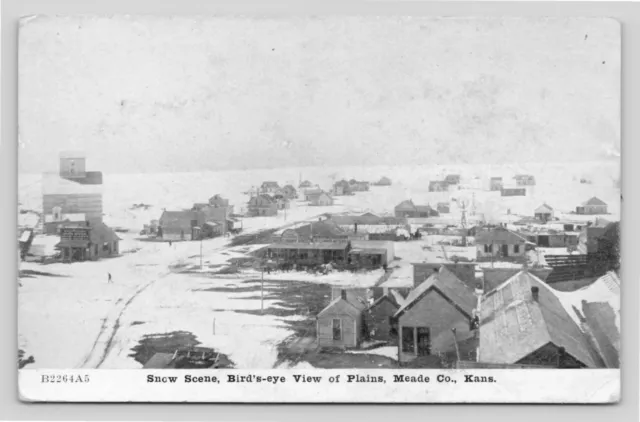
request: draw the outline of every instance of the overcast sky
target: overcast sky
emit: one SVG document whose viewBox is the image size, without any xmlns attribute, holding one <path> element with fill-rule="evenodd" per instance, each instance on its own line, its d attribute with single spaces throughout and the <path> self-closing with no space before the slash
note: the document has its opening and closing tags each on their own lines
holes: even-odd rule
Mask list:
<svg viewBox="0 0 640 422">
<path fill-rule="evenodd" d="M 620 148 L 620 29 L 616 21 L 604 19 L 540 20 L 508 19 L 329 18 L 270 19 L 232 18 L 40 18 L 27 19 L 21 26 L 19 59 L 20 171 L 33 172 L 55 169 L 60 150 L 85 150 L 93 167 L 108 172 L 151 172 L 318 165 L 395 165 L 425 163 L 502 163 L 510 161 L 589 161 L 605 157 L 606 151 Z"/>
</svg>

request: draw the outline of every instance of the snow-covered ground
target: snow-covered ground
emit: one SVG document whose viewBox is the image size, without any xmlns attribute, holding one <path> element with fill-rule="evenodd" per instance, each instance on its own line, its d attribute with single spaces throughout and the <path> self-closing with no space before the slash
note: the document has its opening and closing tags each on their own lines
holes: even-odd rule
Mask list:
<svg viewBox="0 0 640 422">
<path fill-rule="evenodd" d="M 544 202 L 554 207 L 558 216 L 576 219 L 570 212 L 582 202 L 595 195 L 609 204 L 608 220 L 618 220 L 620 192 L 613 183 L 619 175 L 619 167 L 610 163 L 595 163 L 587 168 L 583 165 L 479 166 L 450 166 L 387 167 L 321 168 L 166 174 L 105 175 L 105 223 L 127 229 L 130 233 L 120 233 L 122 256 L 95 262 L 64 264 L 21 263 L 21 269 L 34 271 L 33 276 L 22 278 L 19 294 L 19 346 L 35 358 L 34 368 L 133 368 L 141 366 L 128 354 L 144 335 L 178 331 L 191 331 L 205 347 L 212 347 L 227 355 L 239 368 L 271 368 L 277 360 L 276 345 L 293 333 L 286 323 L 301 316 L 279 317 L 249 313 L 261 309 L 255 294 L 234 289 L 252 286 L 247 281 L 258 276 L 257 272 L 210 277 L 211 267 L 223 265 L 231 258 L 242 256 L 259 246 L 227 248 L 228 239 L 220 238 L 197 242 L 154 243 L 136 240 L 137 234 L 150 220 L 159 219 L 163 209 L 189 208 L 193 203 L 204 202 L 215 193 L 223 194 L 239 211 L 249 198 L 243 193 L 265 180 L 296 184 L 300 176 L 329 191 L 335 173 L 340 178 L 374 180 L 386 175 L 395 182 L 389 187 L 372 187 L 370 191 L 337 198 L 334 207 L 313 207 L 301 201 L 292 201 L 291 208 L 275 217 L 246 218 L 241 221 L 245 232 L 282 227 L 303 220 L 313 220 L 323 213 L 356 212 L 392 213 L 394 206 L 406 199 L 422 204 L 474 198 L 475 212 L 489 219 L 500 220 L 508 213 L 532 216 L 534 208 Z M 526 197 L 501 198 L 496 192 L 474 190 L 439 193 L 428 192 L 428 181 L 441 178 L 448 173 L 461 173 L 463 180 L 479 176 L 487 180 L 492 176 L 512 177 L 515 173 L 532 173 L 538 184 L 529 190 Z M 388 283 L 406 283 L 410 278 L 411 263 L 445 258 L 443 249 L 430 242 L 433 238 L 419 242 L 396 242 L 396 260 L 389 267 L 398 266 Z M 301 273 L 275 273 L 264 275 L 268 285 L 290 280 L 346 285 L 371 286 L 379 280 L 381 272 L 358 274 L 334 272 L 325 277 Z M 40 211 L 42 204 L 40 176 L 19 175 L 20 208 Z M 203 272 L 172 272 L 170 268 L 177 265 L 198 267 L 202 247 Z M 473 256 L 475 249 L 446 246 L 447 255 Z M 56 236 L 40 236 L 34 242 L 50 247 L 57 242 Z M 594 184 L 579 184 L 579 178 L 587 172 Z M 461 210 L 453 204 L 451 218 L 459 221 Z M 141 203 L 150 205 L 148 209 L 131 207 Z M 108 272 L 113 276 L 113 284 L 106 283 Z M 264 307 L 277 307 L 274 302 L 266 301 Z M 206 289 L 225 287 L 224 291 Z M 421 248 L 431 245 L 431 250 Z"/>
</svg>

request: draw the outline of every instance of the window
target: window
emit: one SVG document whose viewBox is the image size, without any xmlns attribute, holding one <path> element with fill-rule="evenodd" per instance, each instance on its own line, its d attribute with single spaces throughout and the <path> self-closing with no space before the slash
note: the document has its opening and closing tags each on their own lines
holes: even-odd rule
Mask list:
<svg viewBox="0 0 640 422">
<path fill-rule="evenodd" d="M 516 254 L 520 252 L 520 245 L 516 244 L 515 246 L 514 244 L 514 253 L 516 253 Z"/>
<path fill-rule="evenodd" d="M 490 244 L 485 244 L 484 247 L 484 252 L 487 253 L 492 253 L 492 245 Z"/>
<path fill-rule="evenodd" d="M 414 336 L 414 327 L 402 327 L 402 351 L 406 353 L 415 353 Z"/>
<path fill-rule="evenodd" d="M 341 319 L 333 319 L 332 322 L 333 340 L 342 340 L 342 334 Z"/>
</svg>

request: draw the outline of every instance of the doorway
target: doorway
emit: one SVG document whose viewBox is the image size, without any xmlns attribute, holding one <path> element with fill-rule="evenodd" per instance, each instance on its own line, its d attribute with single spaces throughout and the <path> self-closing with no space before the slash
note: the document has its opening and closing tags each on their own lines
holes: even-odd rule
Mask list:
<svg viewBox="0 0 640 422">
<path fill-rule="evenodd" d="M 418 352 L 418 356 L 426 356 L 431 354 L 430 330 L 428 327 L 418 327 L 417 330 Z"/>
<path fill-rule="evenodd" d="M 501 244 L 502 255 L 505 257 L 509 256 L 509 254 L 508 245 L 506 244 L 502 245 Z"/>
</svg>

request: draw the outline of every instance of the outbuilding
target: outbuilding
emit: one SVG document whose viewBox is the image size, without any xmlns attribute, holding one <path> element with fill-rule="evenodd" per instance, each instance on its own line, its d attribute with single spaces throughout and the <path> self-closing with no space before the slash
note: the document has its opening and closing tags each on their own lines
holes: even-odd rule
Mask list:
<svg viewBox="0 0 640 422">
<path fill-rule="evenodd" d="M 346 290 L 342 290 L 340 295 L 331 301 L 317 316 L 317 324 L 316 328 L 319 347 L 344 348 L 356 348 L 361 344 L 364 333 L 363 311 L 367 306 L 366 301 L 364 303 L 356 298 L 349 298 Z"/>
</svg>

